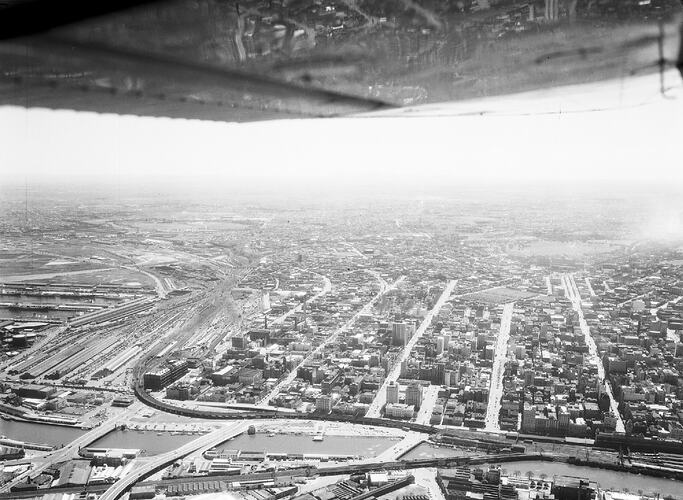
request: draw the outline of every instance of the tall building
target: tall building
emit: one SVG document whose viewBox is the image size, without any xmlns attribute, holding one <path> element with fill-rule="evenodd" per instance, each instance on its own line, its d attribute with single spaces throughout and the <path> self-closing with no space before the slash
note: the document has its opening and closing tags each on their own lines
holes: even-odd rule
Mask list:
<svg viewBox="0 0 683 500">
<path fill-rule="evenodd" d="M 444 373 L 444 378 L 443 383 L 446 387 L 450 387 L 451 383 L 452 376 L 453 372 L 452 370 L 445 370 Z"/>
<path fill-rule="evenodd" d="M 410 330 L 408 326 L 405 322 L 397 322 L 392 324 L 392 344 L 396 346 L 406 346 L 410 337 Z"/>
<path fill-rule="evenodd" d="M 386 392 L 386 404 L 395 404 L 399 402 L 399 386 L 396 382 L 391 382 L 387 385 Z"/>
<path fill-rule="evenodd" d="M 322 412 L 327 413 L 331 412 L 332 408 L 332 398 L 329 396 L 321 396 L 315 399 L 316 410 Z"/>
<path fill-rule="evenodd" d="M 446 334 L 441 336 L 442 340 L 443 338 L 443 352 L 448 352 L 449 346 L 451 339 L 451 335 Z"/>
<path fill-rule="evenodd" d="M 545 0 L 545 20 L 557 20 L 559 16 L 559 0 Z"/>
<path fill-rule="evenodd" d="M 441 337 L 437 337 L 436 348 L 437 355 L 438 354 L 442 354 L 444 351 L 444 337 L 440 336 Z"/>
<path fill-rule="evenodd" d="M 411 384 L 406 388 L 405 399 L 405 403 L 410 406 L 414 406 L 418 409 L 421 405 L 422 399 L 422 387 L 418 384 Z"/>
<path fill-rule="evenodd" d="M 143 374 L 143 385 L 145 389 L 150 389 L 154 391 L 158 391 L 164 388 L 168 385 L 184 376 L 188 371 L 188 361 L 172 360 L 164 367 L 151 372 L 147 372 Z"/>
<path fill-rule="evenodd" d="M 231 344 L 234 349 L 244 349 L 247 347 L 249 340 L 242 335 L 238 335 L 231 338 Z"/>
<path fill-rule="evenodd" d="M 534 432 L 536 425 L 535 418 L 536 420 L 536 411 L 534 407 L 528 403 L 525 403 L 524 406 L 522 418 L 522 432 Z"/>
</svg>

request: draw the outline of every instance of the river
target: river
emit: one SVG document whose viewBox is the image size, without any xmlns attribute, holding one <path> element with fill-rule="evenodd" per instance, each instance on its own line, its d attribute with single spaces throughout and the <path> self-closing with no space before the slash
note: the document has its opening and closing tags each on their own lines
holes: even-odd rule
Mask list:
<svg viewBox="0 0 683 500">
<path fill-rule="evenodd" d="M 608 470 L 585 467 L 558 462 L 532 461 L 522 461 L 524 462 L 504 463 L 500 464 L 502 469 L 511 474 L 518 470 L 524 477 L 529 470 L 537 477 L 545 473 L 549 479 L 556 475 L 583 477 L 597 482 L 601 488 L 622 491 L 626 488 L 632 493 L 637 493 L 640 489 L 645 493 L 655 494 L 659 493 L 661 497 L 670 495 L 676 498 L 681 498 L 681 483 L 674 480 Z"/>
<path fill-rule="evenodd" d="M 523 477 L 529 470 L 537 477 L 545 473 L 550 479 L 554 475 L 560 475 L 584 477 L 597 482 L 601 488 L 621 491 L 625 488 L 634 493 L 641 489 L 644 493 L 660 493 L 661 498 L 669 494 L 676 498 L 683 498 L 680 492 L 681 483 L 674 480 L 595 468 L 585 467 L 558 462 L 532 461 L 500 463 L 501 468 L 511 474 L 518 470 Z M 463 449 L 457 449 L 445 447 L 438 447 L 423 442 L 400 459 L 414 459 L 440 457 L 466 456 L 473 453 Z"/>
<path fill-rule="evenodd" d="M 116 430 L 111 432 L 89 445 L 89 447 L 137 449 L 144 450 L 142 454 L 148 456 L 162 454 L 177 448 L 187 443 L 200 437 L 199 435 L 172 434 L 168 432 L 141 431 L 131 430 Z"/>
<path fill-rule="evenodd" d="M 65 445 L 86 432 L 79 428 L 75 428 L 17 421 L 12 421 L 0 419 L 0 434 L 12 439 L 26 442 L 42 444 L 47 444 L 55 446 Z"/>
<path fill-rule="evenodd" d="M 327 435 L 322 442 L 313 441 L 311 435 L 279 434 L 271 435 L 263 433 L 251 435 L 244 433 L 222 444 L 219 448 L 247 451 L 266 451 L 276 453 L 300 453 L 342 455 L 357 455 L 367 457 L 374 457 L 395 444 L 396 438 L 385 437 L 347 436 Z M 530 470 L 536 477 L 545 474 L 550 478 L 554 475 L 563 475 L 585 477 L 597 482 L 602 488 L 622 491 L 625 487 L 632 492 L 659 493 L 662 497 L 669 495 L 681 499 L 680 491 L 681 483 L 672 480 L 573 465 L 559 462 L 524 461 L 511 463 L 502 463 L 501 467 L 511 474 L 518 470 L 523 476 Z M 96 447 L 129 448 L 144 449 L 146 455 L 162 454 L 199 437 L 195 435 L 172 434 L 168 432 L 158 433 L 152 431 L 116 430 L 89 445 Z M 49 444 L 57 446 L 68 443 L 85 432 L 81 429 L 32 423 L 0 420 L 0 434 L 16 440 Z M 410 459 L 436 457 L 465 456 L 473 453 L 467 450 L 438 447 L 423 443 L 401 458 Z"/>
</svg>

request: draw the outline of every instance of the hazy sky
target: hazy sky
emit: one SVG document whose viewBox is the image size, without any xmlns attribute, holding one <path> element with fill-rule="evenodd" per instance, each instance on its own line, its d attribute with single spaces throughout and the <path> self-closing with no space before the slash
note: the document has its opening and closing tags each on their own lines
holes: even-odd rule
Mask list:
<svg viewBox="0 0 683 500">
<path fill-rule="evenodd" d="M 544 101 L 535 94 L 515 100 L 505 99 L 505 106 L 512 102 L 521 111 L 494 116 L 430 116 L 407 118 L 387 117 L 276 121 L 238 124 L 9 107 L 0 107 L 0 182 L 4 185 L 61 182 L 121 184 L 152 183 L 215 188 L 240 185 L 281 188 L 297 186 L 329 189 L 363 187 L 377 189 L 437 187 L 466 181 L 485 185 L 493 182 L 522 185 L 531 181 L 654 181 L 670 188 L 683 182 L 680 154 L 680 139 L 683 128 L 683 99 L 669 100 L 657 99 L 644 105 L 636 98 L 624 99 L 620 88 L 603 86 L 589 95 L 597 104 L 612 100 L 620 107 L 602 112 L 572 112 L 572 102 L 578 100 L 578 91 L 564 92 L 555 108 L 569 112 L 536 115 L 535 110 Z M 438 107 L 435 114 L 448 114 L 449 107 Z M 478 109 L 459 104 L 457 109 Z M 488 100 L 477 106 L 492 106 Z"/>
</svg>

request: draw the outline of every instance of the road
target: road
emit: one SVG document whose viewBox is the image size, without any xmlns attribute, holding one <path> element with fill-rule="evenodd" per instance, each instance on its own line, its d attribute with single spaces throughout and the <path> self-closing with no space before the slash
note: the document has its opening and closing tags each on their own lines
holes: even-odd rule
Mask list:
<svg viewBox="0 0 683 500">
<path fill-rule="evenodd" d="M 590 279 L 587 277 L 585 277 L 585 283 L 589 291 L 589 293 L 591 297 L 595 297 L 596 295 L 596 294 L 590 282 Z"/>
<path fill-rule="evenodd" d="M 625 427 L 621 416 L 618 409 L 618 405 L 613 395 L 611 385 L 605 378 L 604 366 L 600 360 L 596 345 L 582 311 L 581 301 L 581 297 L 573 275 L 565 273 L 562 277 L 562 281 L 568 296 L 572 303 L 574 309 L 577 313 L 579 318 L 579 324 L 589 350 L 589 358 L 591 362 L 597 365 L 599 380 L 604 384 L 606 392 L 609 395 L 611 412 L 617 417 L 616 432 L 625 433 Z"/>
<path fill-rule="evenodd" d="M 382 409 L 385 405 L 386 401 L 386 388 L 390 382 L 394 382 L 400 377 L 401 366 L 402 362 L 408 359 L 412 350 L 418 341 L 424 334 L 430 325 L 433 319 L 450 297 L 457 283 L 457 279 L 449 281 L 441 295 L 434 306 L 428 313 L 414 334 L 404 348 L 399 359 L 396 362 L 387 376 L 383 384 L 378 391 L 366 414 L 367 417 L 378 418 Z"/>
<path fill-rule="evenodd" d="M 413 431 L 410 431 L 405 434 L 404 438 L 393 446 L 384 451 L 375 457 L 370 457 L 362 462 L 384 462 L 397 460 L 409 450 L 416 446 L 420 443 L 428 439 L 429 435 Z"/>
<path fill-rule="evenodd" d="M 423 400 L 416 419 L 416 423 L 424 425 L 430 425 L 431 415 L 439 393 L 440 386 L 436 385 L 431 385 L 423 389 Z"/>
<path fill-rule="evenodd" d="M 634 301 L 648 296 L 653 292 L 651 290 L 644 293 L 640 294 L 622 302 L 617 304 L 617 307 L 621 307 Z"/>
<path fill-rule="evenodd" d="M 143 478 L 162 468 L 167 465 L 196 451 L 214 446 L 245 431 L 249 423 L 242 421 L 229 424 L 217 430 L 202 436 L 172 451 L 156 456 L 137 467 L 128 475 L 120 479 L 109 488 L 104 494 L 100 496 L 100 500 L 115 500 L 136 483 Z"/>
<path fill-rule="evenodd" d="M 317 300 L 331 291 L 332 287 L 331 282 L 327 276 L 321 275 L 317 273 L 313 273 L 322 278 L 324 282 L 323 289 L 315 295 L 305 301 L 308 305 L 309 304 Z M 271 325 L 275 325 L 283 323 L 285 320 L 297 312 L 302 310 L 303 304 L 300 304 L 285 313 L 275 319 L 271 323 Z"/>
<path fill-rule="evenodd" d="M 514 303 L 508 303 L 504 305 L 499 332 L 496 343 L 491 379 L 487 409 L 485 420 L 485 429 L 488 431 L 500 432 L 499 416 L 503 391 L 503 379 L 507 357 L 507 349 L 510 333 L 511 323 Z"/>
<path fill-rule="evenodd" d="M 415 485 L 423 487 L 427 490 L 430 500 L 445 500 L 443 493 L 439 487 L 436 478 L 437 468 L 420 468 L 418 469 L 411 469 L 406 472 L 413 474 L 415 478 Z"/>
<path fill-rule="evenodd" d="M 291 370 L 287 377 L 277 384 L 273 390 L 257 404 L 262 407 L 267 406 L 272 399 L 277 396 L 282 389 L 292 383 L 297 375 L 298 369 L 308 362 L 316 357 L 324 349 L 326 345 L 336 340 L 339 335 L 353 326 L 360 316 L 366 314 L 384 294 L 391 290 L 395 289 L 406 277 L 402 276 L 391 285 L 382 288 L 379 292 L 344 324 L 330 335 L 304 358 L 298 365 Z"/>
<path fill-rule="evenodd" d="M 666 302 L 659 306 L 654 308 L 650 309 L 650 314 L 652 315 L 656 315 L 658 311 L 662 309 L 666 309 L 669 305 L 670 304 L 676 304 L 683 299 L 683 296 L 679 296 L 667 302 Z"/>
<path fill-rule="evenodd" d="M 147 276 L 153 280 L 155 284 L 155 289 L 158 297 L 163 299 L 167 297 L 166 288 L 160 278 L 154 274 L 139 267 L 135 266 L 122 265 L 121 268 L 136 272 L 143 274 Z"/>
</svg>

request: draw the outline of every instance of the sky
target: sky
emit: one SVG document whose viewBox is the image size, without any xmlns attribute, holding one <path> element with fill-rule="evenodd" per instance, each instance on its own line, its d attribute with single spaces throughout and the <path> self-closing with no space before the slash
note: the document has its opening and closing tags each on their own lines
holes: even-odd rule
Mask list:
<svg viewBox="0 0 683 500">
<path fill-rule="evenodd" d="M 312 191 L 356 190 L 429 189 L 461 184 L 526 186 L 531 183 L 614 183 L 618 182 L 647 183 L 669 188 L 683 184 L 679 146 L 683 123 L 683 99 L 644 99 L 639 95 L 624 100 L 623 89 L 603 85 L 589 95 L 597 104 L 619 99 L 617 105 L 598 112 L 578 111 L 571 106 L 580 100 L 585 110 L 594 105 L 577 90 L 565 90 L 548 105 L 546 95 L 532 94 L 474 104 L 423 108 L 409 114 L 401 110 L 399 116 L 271 121 L 241 124 L 0 106 L 0 186 L 50 184 L 158 185 L 186 189 L 259 188 L 268 190 L 301 189 Z M 471 109 L 499 109 L 497 115 L 472 113 Z M 452 109 L 469 111 L 458 116 Z M 510 102 L 517 107 L 510 113 Z"/>
</svg>

